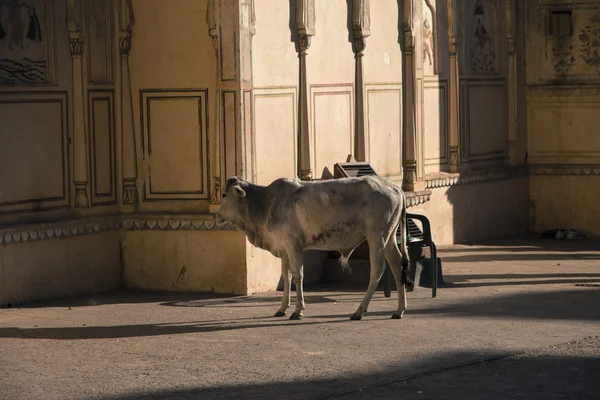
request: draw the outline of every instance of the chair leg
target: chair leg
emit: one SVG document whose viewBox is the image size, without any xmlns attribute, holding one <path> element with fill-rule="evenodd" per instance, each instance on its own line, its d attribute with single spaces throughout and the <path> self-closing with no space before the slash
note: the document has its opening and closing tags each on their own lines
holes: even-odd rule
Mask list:
<svg viewBox="0 0 600 400">
<path fill-rule="evenodd" d="M 432 298 L 435 298 L 437 293 L 437 288 L 439 276 L 438 275 L 438 265 L 437 252 L 436 248 L 435 243 L 431 242 L 430 249 L 431 253 L 432 265 L 433 272 L 432 270 Z"/>
</svg>

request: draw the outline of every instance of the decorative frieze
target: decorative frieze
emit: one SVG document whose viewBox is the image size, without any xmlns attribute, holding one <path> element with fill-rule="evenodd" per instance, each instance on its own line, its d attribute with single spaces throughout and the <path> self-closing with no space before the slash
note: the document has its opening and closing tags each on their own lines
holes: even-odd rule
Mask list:
<svg viewBox="0 0 600 400">
<path fill-rule="evenodd" d="M 529 86 L 526 92 L 527 97 L 550 98 L 562 97 L 583 98 L 591 98 L 600 97 L 600 86 L 567 86 L 563 87 L 541 86 Z"/>
<path fill-rule="evenodd" d="M 551 165 L 545 164 L 547 165 L 534 165 L 530 167 L 530 175 L 536 176 L 541 175 L 572 176 L 600 176 L 600 165 Z"/>
<path fill-rule="evenodd" d="M 423 204 L 431 200 L 431 190 L 423 190 L 423 191 L 411 192 L 405 192 L 406 206 L 407 208 L 412 207 Z"/>
<path fill-rule="evenodd" d="M 491 171 L 487 171 L 464 173 L 445 173 L 433 174 L 425 178 L 426 188 L 429 189 L 458 185 L 478 183 L 488 182 L 509 179 L 521 178 L 527 176 L 528 168 L 524 166 L 522 167 L 517 167 Z"/>
<path fill-rule="evenodd" d="M 127 230 L 158 230 L 169 231 L 173 230 L 206 231 L 238 230 L 236 227 L 226 222 L 222 223 L 213 218 L 195 218 L 158 216 L 122 216 L 100 217 L 92 219 L 76 220 L 43 224 L 29 225 L 25 227 L 5 228 L 0 230 L 0 244 L 22 243 L 47 239 L 62 238 L 110 231 Z"/>
</svg>

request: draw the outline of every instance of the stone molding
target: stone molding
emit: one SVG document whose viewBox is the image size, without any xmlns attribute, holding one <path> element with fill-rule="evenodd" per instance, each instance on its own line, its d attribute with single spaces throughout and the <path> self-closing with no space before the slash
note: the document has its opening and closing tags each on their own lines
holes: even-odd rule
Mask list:
<svg viewBox="0 0 600 400">
<path fill-rule="evenodd" d="M 0 244 L 21 243 L 54 238 L 63 238 L 100 232 L 126 230 L 170 230 L 209 231 L 238 230 L 234 226 L 228 223 L 221 223 L 212 218 L 172 217 L 158 216 L 126 215 L 122 216 L 100 217 L 96 218 L 49 223 L 31 224 L 25 226 L 6 228 L 0 228 Z"/>
<path fill-rule="evenodd" d="M 544 165 L 534 165 L 530 166 L 529 175 L 536 176 L 542 175 L 569 176 L 600 176 L 600 165 L 569 165 L 548 164 Z"/>
<path fill-rule="evenodd" d="M 500 180 L 519 178 L 524 177 L 528 175 L 528 166 L 520 166 L 522 167 L 509 168 L 491 171 L 482 171 L 463 173 L 446 173 L 432 174 L 425 177 L 425 185 L 426 189 L 430 189 L 444 187 L 467 184 L 488 182 Z"/>
<path fill-rule="evenodd" d="M 591 86 L 587 87 L 577 86 L 566 86 L 562 87 L 558 86 L 553 87 L 549 86 L 529 86 L 526 91 L 526 96 L 540 98 L 558 97 L 565 98 L 563 97 L 579 98 L 583 97 L 594 98 L 600 97 L 600 86 Z"/>
</svg>

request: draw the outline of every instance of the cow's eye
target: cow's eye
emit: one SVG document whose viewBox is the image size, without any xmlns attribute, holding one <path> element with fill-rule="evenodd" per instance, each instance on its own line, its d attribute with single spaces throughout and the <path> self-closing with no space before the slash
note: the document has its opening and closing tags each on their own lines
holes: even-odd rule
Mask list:
<svg viewBox="0 0 600 400">
<path fill-rule="evenodd" d="M 225 198 L 227 195 L 226 194 L 222 194 L 222 198 Z"/>
</svg>

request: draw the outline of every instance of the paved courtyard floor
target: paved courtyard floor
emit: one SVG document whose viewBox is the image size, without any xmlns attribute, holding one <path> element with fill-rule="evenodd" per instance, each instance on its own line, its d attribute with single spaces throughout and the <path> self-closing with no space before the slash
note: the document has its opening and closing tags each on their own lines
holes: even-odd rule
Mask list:
<svg viewBox="0 0 600 400">
<path fill-rule="evenodd" d="M 272 317 L 278 307 L 281 293 L 273 292 L 252 296 L 224 297 L 199 294 L 156 293 L 120 291 L 74 299 L 29 304 L 0 310 L 0 400 L 69 399 L 119 400 L 178 399 L 600 399 L 600 240 L 560 241 L 529 237 L 472 245 L 461 245 L 440 249 L 446 284 L 433 299 L 429 289 L 419 287 L 408 295 L 408 308 L 402 321 L 389 319 L 396 306 L 396 293 L 386 299 L 381 290 L 376 293 L 368 312 L 361 321 L 349 321 L 366 288 L 314 287 L 307 289 L 305 319 L 298 321 Z"/>
</svg>

